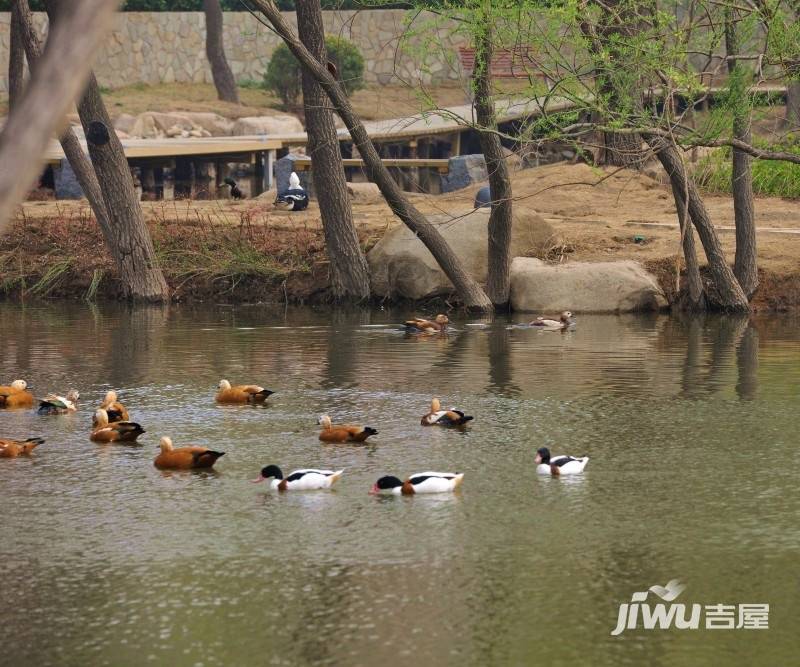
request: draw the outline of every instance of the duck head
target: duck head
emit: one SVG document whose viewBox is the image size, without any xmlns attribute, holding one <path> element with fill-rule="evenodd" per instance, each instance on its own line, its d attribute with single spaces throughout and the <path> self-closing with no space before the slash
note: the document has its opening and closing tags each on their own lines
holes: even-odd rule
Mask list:
<svg viewBox="0 0 800 667">
<path fill-rule="evenodd" d="M 437 398 L 433 398 L 431 402 L 431 413 L 434 413 L 440 411 L 441 407 L 440 400 Z"/>
<path fill-rule="evenodd" d="M 17 391 L 24 391 L 27 387 L 27 381 L 19 379 L 21 380 L 16 380 L 11 383 L 11 388 Z"/>
<path fill-rule="evenodd" d="M 283 474 L 281 470 L 278 466 L 274 465 L 269 465 L 261 468 L 260 474 L 258 478 L 251 482 L 256 483 L 263 482 L 271 478 L 282 480 L 283 478 Z"/>
<path fill-rule="evenodd" d="M 323 429 L 328 430 L 332 428 L 332 423 L 331 418 L 327 415 L 321 415 L 318 420 L 318 424 L 322 426 Z"/>
<path fill-rule="evenodd" d="M 80 396 L 79 390 L 74 389 L 70 389 L 66 395 L 66 399 L 70 401 L 74 404 L 76 404 Z"/>
<path fill-rule="evenodd" d="M 551 455 L 549 449 L 544 447 L 538 449 L 536 454 L 535 461 L 536 464 L 549 464 Z"/>
<path fill-rule="evenodd" d="M 573 314 L 571 311 L 563 311 L 560 316 L 560 319 L 563 323 L 568 324 L 572 322 L 572 318 Z"/>
<path fill-rule="evenodd" d="M 96 423 L 98 428 L 103 427 L 108 425 L 109 421 L 108 414 L 106 410 L 102 409 L 98 409 L 95 413 L 95 417 Z"/>
<path fill-rule="evenodd" d="M 438 314 L 435 319 L 435 322 L 441 325 L 442 325 L 443 329 L 449 322 L 449 318 L 446 315 L 442 314 Z"/>
<path fill-rule="evenodd" d="M 102 404 L 104 406 L 109 406 L 117 401 L 117 395 L 115 391 L 112 390 L 107 392 Z"/>
<path fill-rule="evenodd" d="M 377 481 L 373 486 L 370 491 L 371 494 L 378 494 L 382 492 L 390 492 L 393 488 L 402 487 L 403 483 L 399 478 L 392 476 L 384 476 L 377 480 Z"/>
<path fill-rule="evenodd" d="M 173 451 L 173 443 L 170 437 L 165 436 L 160 439 L 160 450 L 164 453 Z"/>
<path fill-rule="evenodd" d="M 218 386 L 219 391 L 223 391 L 231 389 L 231 385 L 229 381 L 225 379 L 223 379 L 219 381 Z"/>
</svg>

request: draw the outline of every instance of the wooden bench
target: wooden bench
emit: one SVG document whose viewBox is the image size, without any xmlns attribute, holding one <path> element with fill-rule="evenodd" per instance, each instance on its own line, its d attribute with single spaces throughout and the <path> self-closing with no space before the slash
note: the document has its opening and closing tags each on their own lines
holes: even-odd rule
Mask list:
<svg viewBox="0 0 800 667">
<path fill-rule="evenodd" d="M 404 168 L 427 168 L 436 169 L 441 175 L 449 172 L 449 159 L 427 158 L 382 158 L 383 165 L 387 167 Z M 294 163 L 296 171 L 303 171 L 311 168 L 311 157 L 297 158 Z M 341 161 L 345 167 L 358 167 L 363 168 L 364 164 L 363 160 L 359 158 L 343 158 Z"/>
<path fill-rule="evenodd" d="M 518 78 L 543 77 L 534 56 L 533 48 L 520 46 L 510 49 L 497 50 L 493 52 L 490 64 L 490 75 L 494 78 Z M 459 58 L 462 70 L 466 77 L 472 77 L 475 68 L 476 54 L 476 49 L 471 47 L 458 47 Z"/>
</svg>

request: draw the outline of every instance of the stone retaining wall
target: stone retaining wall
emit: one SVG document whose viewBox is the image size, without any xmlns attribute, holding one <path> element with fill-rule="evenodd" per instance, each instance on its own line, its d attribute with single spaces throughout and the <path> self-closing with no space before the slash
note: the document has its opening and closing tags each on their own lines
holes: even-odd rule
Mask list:
<svg viewBox="0 0 800 667">
<path fill-rule="evenodd" d="M 117 87 L 138 83 L 213 82 L 205 54 L 205 20 L 202 12 L 125 12 L 118 14 L 116 26 L 99 55 L 95 71 L 102 86 Z M 437 82 L 460 79 L 451 25 L 438 29 L 439 41 L 450 54 L 443 58 L 441 48 L 428 48 L 424 63 L 421 56 L 409 56 L 407 50 L 398 49 L 399 38 L 404 32 L 407 13 L 401 10 L 372 10 L 368 11 L 328 11 L 323 13 L 327 33 L 346 37 L 356 43 L 365 58 L 365 77 L 368 83 L 390 84 L 398 75 L 407 81 Z M 272 52 L 281 40 L 247 12 L 225 12 L 224 17 L 224 37 L 227 56 L 237 80 L 261 80 Z M 4 12 L 0 14 L 0 91 L 7 91 L 7 81 L 10 13 Z M 40 29 L 45 29 L 46 15 L 37 12 L 35 19 Z M 295 13 L 287 12 L 285 16 L 295 26 Z M 414 22 L 421 25 L 425 19 L 424 15 Z"/>
</svg>

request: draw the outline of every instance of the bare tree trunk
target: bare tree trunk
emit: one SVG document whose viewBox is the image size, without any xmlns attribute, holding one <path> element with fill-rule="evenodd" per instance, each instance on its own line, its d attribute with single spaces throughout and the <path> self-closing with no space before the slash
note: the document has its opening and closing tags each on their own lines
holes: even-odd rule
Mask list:
<svg viewBox="0 0 800 667">
<path fill-rule="evenodd" d="M 705 297 L 699 267 L 691 223 L 687 218 L 687 210 L 684 192 L 677 189 L 675 183 L 671 181 L 673 194 L 676 205 L 682 239 L 683 252 L 686 268 L 688 289 L 686 294 L 688 298 L 685 309 L 701 311 L 705 309 Z"/>
<path fill-rule="evenodd" d="M 224 50 L 223 31 L 223 14 L 219 0 L 203 0 L 206 25 L 206 53 L 211 68 L 213 80 L 220 100 L 239 104 L 238 92 L 233 74 L 226 58 Z"/>
<path fill-rule="evenodd" d="M 84 131 L 90 156 L 110 221 L 110 248 L 116 264 L 126 297 L 133 300 L 156 302 L 168 300 L 169 290 L 158 263 L 152 241 L 135 190 L 131 173 L 122 146 L 103 102 L 95 76 L 90 72 L 88 85 L 78 104 L 78 111 Z M 70 13 L 60 0 L 46 0 L 46 7 L 51 25 L 57 27 Z"/>
<path fill-rule="evenodd" d="M 11 9 L 9 54 L 8 73 L 8 103 L 9 111 L 13 110 L 15 105 L 22 95 L 24 83 L 24 76 L 25 54 L 23 43 L 21 37 L 21 29 L 19 19 L 19 12 L 15 2 Z"/>
<path fill-rule="evenodd" d="M 100 187 L 90 160 L 84 152 L 77 137 L 69 125 L 60 138 L 62 149 L 81 187 L 89 202 L 108 244 L 111 244 L 111 224 L 107 214 Z M 41 55 L 41 44 L 33 24 L 33 18 L 29 7 L 28 0 L 14 0 L 14 7 L 19 16 L 20 35 L 31 70 L 35 69 Z"/>
<path fill-rule="evenodd" d="M 665 142 L 661 137 L 645 137 L 672 181 L 673 192 L 686 193 L 688 198 L 688 212 L 703 245 L 714 285 L 719 295 L 721 308 L 733 311 L 749 311 L 748 300 L 726 260 L 711 220 L 694 183 L 688 176 L 674 144 Z M 676 202 L 676 206 L 681 204 L 680 200 Z"/>
<path fill-rule="evenodd" d="M 752 181 L 751 158 L 748 154 L 734 147 L 732 154 L 732 188 L 734 203 L 736 246 L 734 266 L 734 273 L 748 299 L 752 297 L 758 286 L 757 251 Z M 741 65 L 734 59 L 729 58 L 727 62 L 732 87 L 739 93 L 739 99 L 734 101 L 733 122 L 733 137 L 747 143 L 751 143 L 751 122 L 750 111 L 745 99 L 747 94 Z M 739 50 L 736 29 L 732 9 L 726 8 L 725 33 L 727 56 L 738 56 Z"/>
<path fill-rule="evenodd" d="M 15 206 L 24 197 L 40 170 L 43 155 L 53 133 L 57 131 L 67 111 L 79 93 L 88 75 L 95 52 L 111 26 L 114 12 L 119 6 L 119 0 L 83 0 L 71 3 L 70 12 L 66 13 L 62 23 L 51 31 L 47 46 L 39 65 L 16 108 L 10 115 L 0 135 L 0 232 L 6 227 Z"/>
<path fill-rule="evenodd" d="M 493 310 L 492 303 L 478 283 L 465 270 L 460 260 L 434 226 L 411 204 L 397 185 L 382 162 L 364 127 L 345 94 L 327 68 L 315 59 L 293 33 L 272 0 L 252 0 L 252 4 L 264 14 L 304 68 L 310 72 L 327 94 L 346 126 L 365 164 L 365 169 L 370 180 L 376 183 L 391 209 L 421 240 L 453 284 L 457 293 L 467 308 L 489 312 Z"/>
<path fill-rule="evenodd" d="M 488 267 L 486 291 L 494 306 L 505 307 L 509 301 L 511 252 L 512 216 L 512 187 L 499 136 L 490 132 L 479 131 L 480 145 L 486 161 L 492 201 L 488 230 L 488 244 L 487 253 Z M 480 128 L 497 129 L 496 113 L 493 98 L 490 66 L 492 54 L 492 0 L 484 0 L 479 24 L 476 28 L 476 57 L 473 83 L 476 115 Z"/>
<path fill-rule="evenodd" d="M 787 129 L 797 128 L 800 127 L 800 80 L 797 80 L 788 82 L 787 87 L 787 97 L 785 127 Z"/>
<path fill-rule="evenodd" d="M 370 292 L 369 274 L 366 260 L 361 250 L 353 220 L 340 149 L 332 112 L 327 106 L 327 97 L 315 79 L 304 69 L 302 73 L 303 95 L 308 143 L 308 151 L 312 161 L 316 195 L 319 201 L 326 246 L 330 260 L 332 289 L 335 298 L 362 300 L 369 298 Z M 323 65 L 327 62 L 320 0 L 295 0 L 299 37 L 312 55 Z"/>
</svg>

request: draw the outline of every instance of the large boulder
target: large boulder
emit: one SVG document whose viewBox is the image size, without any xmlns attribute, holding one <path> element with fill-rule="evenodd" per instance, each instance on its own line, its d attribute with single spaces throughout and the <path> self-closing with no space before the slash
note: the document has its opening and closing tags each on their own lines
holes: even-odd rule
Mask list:
<svg viewBox="0 0 800 667">
<path fill-rule="evenodd" d="M 523 257 L 514 257 L 511 268 L 511 304 L 514 311 L 553 313 L 565 310 L 577 312 L 623 312 L 660 310 L 667 306 L 666 296 L 654 277 L 635 261 L 603 262 L 599 263 L 577 262 L 555 265 L 550 265 Z"/>
<path fill-rule="evenodd" d="M 370 270 L 372 291 L 374 295 L 414 299 L 420 299 L 453 293 L 453 286 L 425 246 L 406 226 L 399 226 L 386 233 L 367 255 Z M 485 283 L 487 276 L 487 254 L 489 209 L 479 209 L 460 216 L 444 215 L 431 216 L 430 220 L 463 263 L 466 269 L 478 282 Z M 521 210 L 515 213 L 511 243 L 512 255 L 535 254 L 552 243 L 555 235 L 551 226 L 533 211 Z"/>
<path fill-rule="evenodd" d="M 200 131 L 200 136 L 211 136 L 209 132 L 196 125 L 188 115 L 181 113 L 144 112 L 137 117 L 131 129 L 125 130 L 131 136 L 141 138 L 163 138 L 169 136 L 180 136 L 182 132 L 186 132 L 186 137 L 193 131 Z"/>
<path fill-rule="evenodd" d="M 193 124 L 195 129 L 206 130 L 210 136 L 230 136 L 233 132 L 234 122 L 215 113 L 211 112 L 182 112 L 182 115 L 189 119 Z"/>
<path fill-rule="evenodd" d="M 303 132 L 303 127 L 300 121 L 297 117 L 287 114 L 278 114 L 269 116 L 246 117 L 240 118 L 234 123 L 232 130 L 232 134 L 236 136 L 255 135 L 290 134 Z"/>
</svg>

